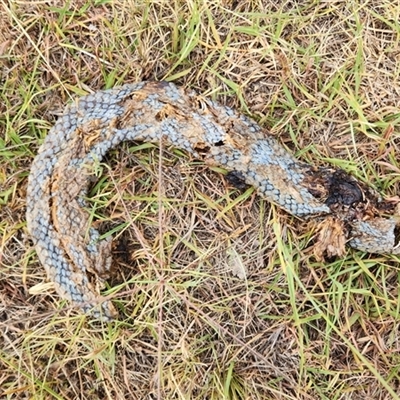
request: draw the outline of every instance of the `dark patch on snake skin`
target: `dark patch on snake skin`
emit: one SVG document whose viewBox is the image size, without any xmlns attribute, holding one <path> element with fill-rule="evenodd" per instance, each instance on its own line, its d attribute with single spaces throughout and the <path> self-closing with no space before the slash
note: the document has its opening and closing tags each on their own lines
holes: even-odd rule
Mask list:
<svg viewBox="0 0 400 400">
<path fill-rule="evenodd" d="M 394 230 L 395 242 L 395 246 L 397 247 L 400 243 L 400 226 L 398 225 L 397 225 Z"/>
<path fill-rule="evenodd" d="M 343 171 L 334 171 L 334 173 L 328 177 L 328 181 L 329 193 L 328 197 L 325 203 L 330 206 L 337 204 L 345 205 L 350 206 L 356 203 L 365 201 L 364 195 L 359 183 L 352 177 Z"/>
<path fill-rule="evenodd" d="M 247 189 L 250 185 L 246 183 L 244 175 L 239 171 L 229 171 L 225 176 L 226 180 L 233 186 L 238 189 L 243 191 Z"/>
</svg>

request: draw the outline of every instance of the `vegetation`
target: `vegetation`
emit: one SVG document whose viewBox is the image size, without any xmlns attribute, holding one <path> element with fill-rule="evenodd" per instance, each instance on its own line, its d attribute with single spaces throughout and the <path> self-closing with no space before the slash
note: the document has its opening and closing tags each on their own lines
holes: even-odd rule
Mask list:
<svg viewBox="0 0 400 400">
<path fill-rule="evenodd" d="M 364 254 L 350 249 L 344 258 L 318 263 L 313 254 L 314 224 L 296 219 L 257 196 L 252 189 L 236 190 L 224 178 L 224 170 L 209 168 L 178 149 L 141 143 L 127 143 L 111 152 L 99 169 L 99 178 L 90 191 L 94 223 L 114 233 L 114 269 L 106 288 L 120 312 L 120 319 L 111 323 L 94 322 L 57 296 L 35 254 L 25 223 L 25 194 L 30 165 L 42 141 L 68 102 L 91 91 L 146 79 L 168 80 L 241 110 L 252 117 L 302 160 L 317 165 L 338 165 L 394 200 L 400 191 L 400 129 L 400 2 L 391 0 L 342 1 L 304 0 L 138 0 L 0 1 L 0 398 L 10 399 L 400 399 L 400 270 L 398 257 Z"/>
</svg>

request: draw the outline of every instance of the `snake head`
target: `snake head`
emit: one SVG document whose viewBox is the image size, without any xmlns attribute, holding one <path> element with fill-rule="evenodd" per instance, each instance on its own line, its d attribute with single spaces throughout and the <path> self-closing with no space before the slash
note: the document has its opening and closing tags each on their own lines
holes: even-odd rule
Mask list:
<svg viewBox="0 0 400 400">
<path fill-rule="evenodd" d="M 349 241 L 349 245 L 354 248 L 371 253 L 386 254 L 400 254 L 400 216 L 396 215 L 388 218 L 378 217 L 368 220 L 356 220 L 351 223 L 351 238 Z"/>
</svg>

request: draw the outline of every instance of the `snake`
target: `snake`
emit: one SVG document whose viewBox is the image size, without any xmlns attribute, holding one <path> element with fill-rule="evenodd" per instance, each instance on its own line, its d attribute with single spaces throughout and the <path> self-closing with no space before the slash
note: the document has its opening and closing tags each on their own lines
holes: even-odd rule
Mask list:
<svg viewBox="0 0 400 400">
<path fill-rule="evenodd" d="M 32 163 L 27 183 L 27 227 L 39 260 L 43 266 L 58 295 L 94 318 L 108 320 L 115 319 L 118 313 L 110 298 L 103 296 L 94 278 L 110 270 L 112 262 L 112 238 L 102 239 L 100 232 L 91 225 L 87 201 L 88 189 L 96 174 L 96 167 L 109 151 L 125 141 L 152 142 L 164 141 L 173 147 L 182 149 L 207 165 L 221 167 L 233 183 L 253 186 L 260 196 L 298 218 L 318 221 L 321 227 L 318 241 L 324 252 L 331 256 L 341 255 L 345 244 L 361 251 L 380 254 L 400 254 L 399 232 L 400 218 L 395 204 L 386 200 L 363 182 L 339 168 L 330 166 L 314 166 L 299 160 L 283 147 L 275 137 L 246 115 L 195 92 L 164 81 L 145 81 L 99 91 L 80 97 L 67 106 L 42 143 Z"/>
</svg>

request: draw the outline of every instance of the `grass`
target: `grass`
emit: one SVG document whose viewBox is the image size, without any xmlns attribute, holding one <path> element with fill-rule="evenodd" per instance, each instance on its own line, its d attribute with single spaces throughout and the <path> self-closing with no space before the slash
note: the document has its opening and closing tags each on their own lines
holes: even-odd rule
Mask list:
<svg viewBox="0 0 400 400">
<path fill-rule="evenodd" d="M 1 0 L 0 54 L 0 397 L 6 399 L 363 399 L 400 399 L 400 274 L 398 257 L 364 254 L 350 249 L 344 258 L 322 263 L 314 260 L 312 248 L 313 240 L 311 224 L 294 218 L 256 196 L 252 190 L 241 192 L 227 185 L 219 168 L 211 169 L 177 149 L 146 144 L 127 143 L 110 153 L 106 164 L 99 164 L 99 180 L 90 191 L 94 222 L 114 237 L 114 270 L 106 288 L 120 312 L 120 319 L 110 324 L 93 323 L 53 293 L 26 232 L 25 213 L 26 180 L 33 157 L 54 121 L 71 99 L 94 90 L 144 79 L 165 79 L 197 91 L 251 115 L 286 147 L 304 161 L 341 167 L 390 197 L 399 193 L 399 82 L 400 2 L 385 0 L 334 2 L 306 1 L 121 1 L 17 2 Z"/>
</svg>

